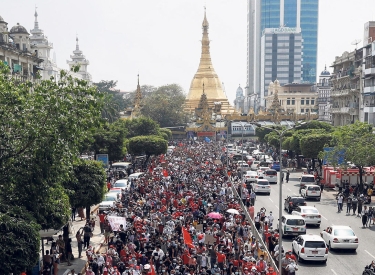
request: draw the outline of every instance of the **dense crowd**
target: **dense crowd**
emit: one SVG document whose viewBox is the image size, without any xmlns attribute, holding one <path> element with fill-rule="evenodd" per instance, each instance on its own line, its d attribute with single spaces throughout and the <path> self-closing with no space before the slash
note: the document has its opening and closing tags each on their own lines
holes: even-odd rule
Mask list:
<svg viewBox="0 0 375 275">
<path fill-rule="evenodd" d="M 233 183 L 228 176 L 227 170 L 220 160 L 224 154 L 222 145 L 210 143 L 189 143 L 179 143 L 171 155 L 156 157 L 151 159 L 143 177 L 129 182 L 129 188 L 121 191 L 120 201 L 113 208 L 99 214 L 100 225 L 106 240 L 106 250 L 96 254 L 90 246 L 86 252 L 89 262 L 88 275 L 109 274 L 123 275 L 158 274 L 166 275 L 173 274 L 218 274 L 222 275 L 243 274 L 276 274 L 270 263 L 270 258 L 265 249 L 252 233 L 252 229 L 241 208 L 239 199 L 232 188 Z M 124 217 L 127 221 L 114 232 L 109 221 L 111 216 Z M 247 206 L 251 207 L 250 194 L 246 187 L 239 184 L 239 192 L 247 196 L 242 198 Z M 277 235 L 270 233 L 272 245 L 277 246 Z M 231 171 L 237 171 L 235 165 L 229 162 Z M 262 228 L 266 225 L 263 218 L 259 223 Z"/>
</svg>

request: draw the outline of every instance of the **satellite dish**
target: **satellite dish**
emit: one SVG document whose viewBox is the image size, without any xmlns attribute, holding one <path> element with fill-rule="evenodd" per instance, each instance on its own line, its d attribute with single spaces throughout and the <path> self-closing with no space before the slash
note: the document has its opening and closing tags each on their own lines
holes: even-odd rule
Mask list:
<svg viewBox="0 0 375 275">
<path fill-rule="evenodd" d="M 351 44 L 356 46 L 357 49 L 357 45 L 362 41 L 359 39 L 355 39 L 355 40 L 351 42 Z"/>
</svg>

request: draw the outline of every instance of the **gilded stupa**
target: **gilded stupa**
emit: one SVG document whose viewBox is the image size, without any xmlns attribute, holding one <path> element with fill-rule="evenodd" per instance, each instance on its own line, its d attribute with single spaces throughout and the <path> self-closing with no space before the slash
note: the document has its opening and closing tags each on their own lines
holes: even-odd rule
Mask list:
<svg viewBox="0 0 375 275">
<path fill-rule="evenodd" d="M 194 77 L 191 82 L 190 89 L 185 102 L 184 111 L 188 112 L 198 107 L 202 93 L 202 86 L 204 85 L 208 103 L 211 108 L 217 110 L 221 114 L 234 113 L 234 108 L 230 104 L 223 90 L 222 84 L 213 67 L 210 54 L 210 42 L 208 34 L 209 24 L 206 15 L 206 9 L 204 15 L 204 19 L 202 25 L 203 32 L 201 44 L 202 43 L 201 57 L 198 69 Z"/>
</svg>

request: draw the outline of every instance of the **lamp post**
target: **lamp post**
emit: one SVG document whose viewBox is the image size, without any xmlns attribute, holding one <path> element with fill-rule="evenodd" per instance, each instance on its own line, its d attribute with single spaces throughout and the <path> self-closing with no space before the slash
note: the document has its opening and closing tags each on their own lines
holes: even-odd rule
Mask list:
<svg viewBox="0 0 375 275">
<path fill-rule="evenodd" d="M 283 235 L 282 228 L 282 220 L 281 218 L 283 214 L 283 210 L 282 201 L 283 200 L 282 193 L 282 166 L 281 161 L 282 141 L 285 133 L 290 130 L 293 129 L 297 129 L 301 126 L 307 123 L 305 122 L 304 122 L 299 125 L 292 128 L 288 128 L 283 130 L 279 130 L 273 127 L 273 128 L 269 127 L 265 127 L 257 123 L 254 124 L 258 127 L 262 127 L 273 131 L 277 133 L 279 137 L 279 159 L 280 163 L 279 182 L 279 218 L 278 222 L 279 240 L 279 270 L 279 274 L 282 274 L 282 239 Z"/>
</svg>

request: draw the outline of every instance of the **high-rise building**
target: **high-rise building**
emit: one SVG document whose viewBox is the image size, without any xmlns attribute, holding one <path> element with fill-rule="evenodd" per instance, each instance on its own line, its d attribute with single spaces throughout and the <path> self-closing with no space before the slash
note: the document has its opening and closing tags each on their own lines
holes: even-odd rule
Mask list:
<svg viewBox="0 0 375 275">
<path fill-rule="evenodd" d="M 302 82 L 316 83 L 317 52 L 318 16 L 319 0 L 248 0 L 248 66 L 247 71 L 248 77 L 247 81 L 248 91 L 248 96 L 252 96 L 255 92 L 259 97 L 261 93 L 260 88 L 261 84 L 260 67 L 261 45 L 261 35 L 264 29 L 271 28 L 277 28 L 284 27 L 301 29 L 303 52 L 301 57 L 302 69 Z"/>
</svg>

